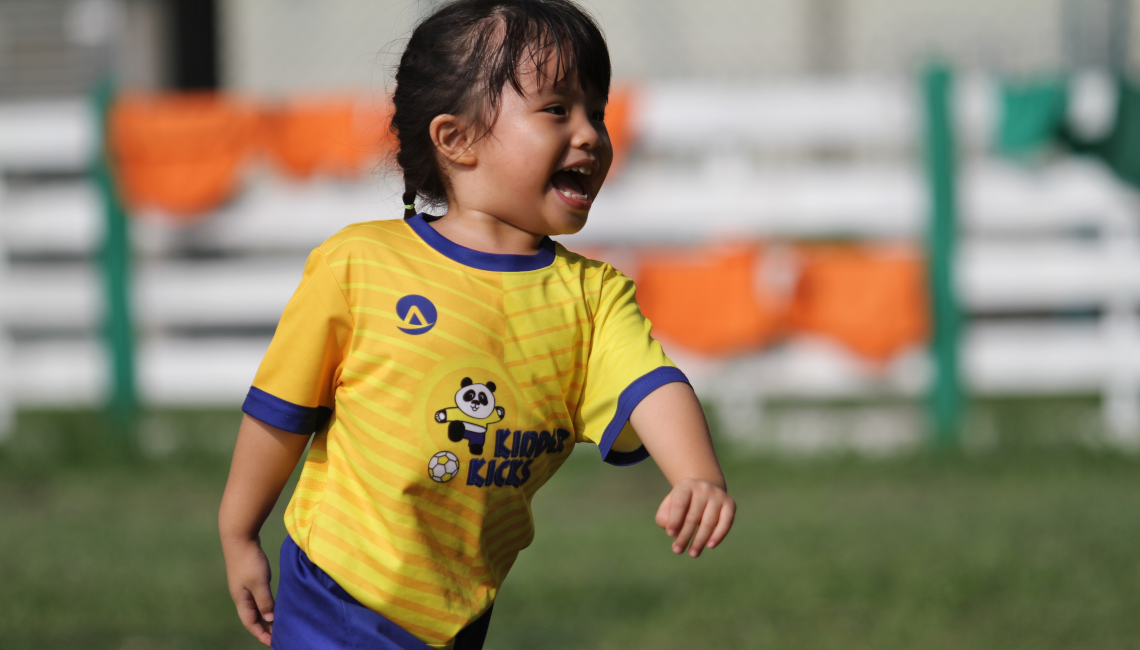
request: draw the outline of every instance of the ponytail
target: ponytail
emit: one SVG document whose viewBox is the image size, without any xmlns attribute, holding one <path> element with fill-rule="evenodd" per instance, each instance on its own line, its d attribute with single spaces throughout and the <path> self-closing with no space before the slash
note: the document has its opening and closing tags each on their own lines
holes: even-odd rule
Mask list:
<svg viewBox="0 0 1140 650">
<path fill-rule="evenodd" d="M 415 209 L 415 201 L 417 193 L 416 189 L 411 184 L 405 184 L 405 191 L 402 196 L 404 205 L 404 218 L 407 219 L 414 217 L 417 213 Z"/>
</svg>

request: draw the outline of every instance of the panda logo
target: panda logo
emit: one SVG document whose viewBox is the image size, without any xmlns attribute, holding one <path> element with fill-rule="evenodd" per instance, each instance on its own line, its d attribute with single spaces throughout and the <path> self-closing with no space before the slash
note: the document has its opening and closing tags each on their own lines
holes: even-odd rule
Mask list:
<svg viewBox="0 0 1140 650">
<path fill-rule="evenodd" d="M 455 395 L 455 406 L 439 410 L 435 414 L 435 422 L 448 425 L 448 437 L 453 443 L 467 438 L 470 452 L 475 455 L 482 455 L 488 427 L 503 420 L 506 409 L 495 404 L 496 383 L 489 381 L 484 384 L 476 384 L 466 376 L 460 383 L 460 388 Z"/>
</svg>

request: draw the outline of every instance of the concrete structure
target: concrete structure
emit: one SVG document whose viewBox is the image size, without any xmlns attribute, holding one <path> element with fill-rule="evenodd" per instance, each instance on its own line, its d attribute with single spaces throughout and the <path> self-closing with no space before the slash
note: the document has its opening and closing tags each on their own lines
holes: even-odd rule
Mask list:
<svg viewBox="0 0 1140 650">
<path fill-rule="evenodd" d="M 1083 66 L 1108 64 L 1114 0 L 705 0 L 699 3 L 682 0 L 584 0 L 583 4 L 597 16 L 609 39 L 617 78 L 746 80 L 807 75 L 895 75 L 908 73 L 933 53 L 944 55 L 960 67 L 996 72 L 1028 73 L 1054 70 L 1067 65 Z M 384 88 L 401 42 L 413 23 L 435 3 L 413 0 L 221 0 L 226 84 L 234 88 L 262 93 L 327 88 Z"/>
<path fill-rule="evenodd" d="M 999 73 L 1031 73 L 1069 67 L 1104 67 L 1140 18 L 1132 0 L 703 0 L 582 0 L 598 18 L 609 38 L 617 78 L 647 79 L 751 80 L 805 76 L 895 76 L 908 73 L 934 53 L 949 58 L 957 67 Z M 227 87 L 255 93 L 281 93 L 327 89 L 384 89 L 402 40 L 416 20 L 438 3 L 431 0 L 212 0 L 218 5 L 221 76 Z M 39 97 L 87 91 L 93 81 L 111 69 L 123 85 L 150 88 L 171 84 L 175 26 L 171 0 L 0 0 L 0 98 Z"/>
</svg>

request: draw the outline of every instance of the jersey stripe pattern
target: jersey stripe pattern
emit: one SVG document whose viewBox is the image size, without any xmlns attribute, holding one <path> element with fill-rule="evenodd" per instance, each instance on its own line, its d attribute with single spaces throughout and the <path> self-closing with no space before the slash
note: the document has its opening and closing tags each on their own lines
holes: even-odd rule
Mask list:
<svg viewBox="0 0 1140 650">
<path fill-rule="evenodd" d="M 456 633 L 488 609 L 519 551 L 533 540 L 531 498 L 567 458 L 576 442 L 596 443 L 607 463 L 632 464 L 648 456 L 627 420 L 639 401 L 662 384 L 686 380 L 650 335 L 650 325 L 637 307 L 633 282 L 607 264 L 582 258 L 546 238 L 535 255 L 497 255 L 468 250 L 440 236 L 422 215 L 409 219 L 351 225 L 314 250 L 257 374 L 242 410 L 265 423 L 300 434 L 316 433 L 285 516 L 288 533 L 309 558 L 361 603 L 385 616 L 433 647 L 447 647 Z"/>
</svg>

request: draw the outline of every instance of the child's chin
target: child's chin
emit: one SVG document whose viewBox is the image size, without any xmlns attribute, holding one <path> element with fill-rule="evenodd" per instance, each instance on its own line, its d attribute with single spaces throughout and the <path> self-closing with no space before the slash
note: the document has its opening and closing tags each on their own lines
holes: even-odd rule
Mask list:
<svg viewBox="0 0 1140 650">
<path fill-rule="evenodd" d="M 566 217 L 559 220 L 553 229 L 555 232 L 551 235 L 572 235 L 581 231 L 587 223 L 588 213 L 576 214 L 572 213 Z"/>
</svg>

